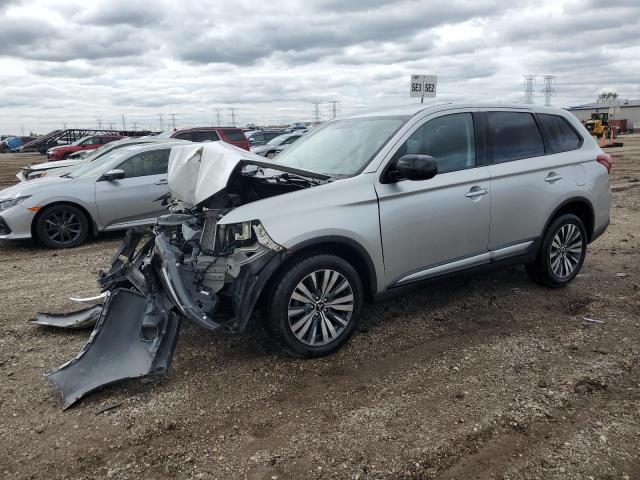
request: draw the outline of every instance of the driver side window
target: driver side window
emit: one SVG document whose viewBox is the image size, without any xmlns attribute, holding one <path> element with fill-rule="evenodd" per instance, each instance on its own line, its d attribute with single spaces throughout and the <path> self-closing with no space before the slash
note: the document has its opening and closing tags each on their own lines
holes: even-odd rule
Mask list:
<svg viewBox="0 0 640 480">
<path fill-rule="evenodd" d="M 475 151 L 475 139 L 472 113 L 458 113 L 443 116 L 430 120 L 418 128 L 405 142 L 394 155 L 393 160 L 397 159 L 407 154 L 431 155 L 436 161 L 439 174 L 470 168 L 476 166 Z"/>
<path fill-rule="evenodd" d="M 131 178 L 152 175 L 166 174 L 168 169 L 168 164 L 170 149 L 163 149 L 144 152 L 135 155 L 124 161 L 116 168 L 121 169 L 125 172 L 125 178 Z"/>
</svg>

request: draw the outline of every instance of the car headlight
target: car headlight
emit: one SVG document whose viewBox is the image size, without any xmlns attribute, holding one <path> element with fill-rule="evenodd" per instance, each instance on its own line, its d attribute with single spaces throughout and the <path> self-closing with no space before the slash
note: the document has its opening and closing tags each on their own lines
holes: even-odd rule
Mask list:
<svg viewBox="0 0 640 480">
<path fill-rule="evenodd" d="M 260 222 L 256 220 L 230 224 L 217 225 L 215 236 L 216 246 L 215 250 L 219 252 L 227 251 L 231 248 L 243 247 L 257 242 L 270 249 L 278 251 L 282 249 L 268 234 Z"/>
<path fill-rule="evenodd" d="M 19 196 L 17 197 L 6 199 L 0 199 L 0 211 L 2 211 L 8 209 L 21 203 L 25 200 L 31 196 Z"/>
</svg>

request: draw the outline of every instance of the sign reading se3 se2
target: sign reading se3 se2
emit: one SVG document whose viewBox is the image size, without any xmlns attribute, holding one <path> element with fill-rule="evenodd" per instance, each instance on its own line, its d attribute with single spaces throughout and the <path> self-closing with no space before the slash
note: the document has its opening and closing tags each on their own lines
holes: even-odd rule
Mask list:
<svg viewBox="0 0 640 480">
<path fill-rule="evenodd" d="M 431 75 L 411 75 L 410 97 L 421 97 L 432 98 L 436 97 L 437 76 Z"/>
</svg>

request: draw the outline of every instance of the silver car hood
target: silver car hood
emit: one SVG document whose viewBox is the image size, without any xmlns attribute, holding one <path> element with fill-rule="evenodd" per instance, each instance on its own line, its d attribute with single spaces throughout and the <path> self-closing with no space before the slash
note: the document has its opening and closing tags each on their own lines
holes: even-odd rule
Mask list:
<svg viewBox="0 0 640 480">
<path fill-rule="evenodd" d="M 44 189 L 64 182 L 69 182 L 69 178 L 57 177 L 46 177 L 44 178 L 36 179 L 26 182 L 21 182 L 0 191 L 0 198 L 3 199 L 16 197 L 26 195 L 32 195 L 40 192 Z"/>
<path fill-rule="evenodd" d="M 202 144 L 182 145 L 172 147 L 169 160 L 168 171 L 168 184 L 172 196 L 183 203 L 188 208 L 200 204 L 226 188 L 230 178 L 239 171 L 242 165 L 251 165 L 318 179 L 327 180 L 328 176 L 294 168 L 283 166 L 275 162 L 270 162 L 263 157 L 249 152 L 224 142 L 219 141 Z"/>
<path fill-rule="evenodd" d="M 51 169 L 55 168 L 66 167 L 73 167 L 81 164 L 87 161 L 83 159 L 77 159 L 75 160 L 62 160 L 58 161 L 46 162 L 38 164 L 32 164 L 27 167 L 32 171 L 38 171 Z"/>
</svg>

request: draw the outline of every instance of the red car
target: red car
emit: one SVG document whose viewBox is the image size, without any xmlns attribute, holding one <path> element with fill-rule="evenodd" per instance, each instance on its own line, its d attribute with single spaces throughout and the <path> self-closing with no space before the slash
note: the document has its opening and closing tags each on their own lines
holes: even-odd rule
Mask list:
<svg viewBox="0 0 640 480">
<path fill-rule="evenodd" d="M 221 140 L 243 149 L 250 150 L 250 145 L 242 129 L 231 127 L 200 127 L 196 128 L 178 130 L 172 133 L 171 138 L 187 140 L 195 142 L 216 141 Z"/>
<path fill-rule="evenodd" d="M 68 145 L 62 145 L 50 148 L 46 153 L 48 160 L 61 160 L 67 158 L 72 153 L 83 150 L 92 150 L 111 142 L 125 137 L 117 135 L 95 135 L 84 137 Z"/>
</svg>

